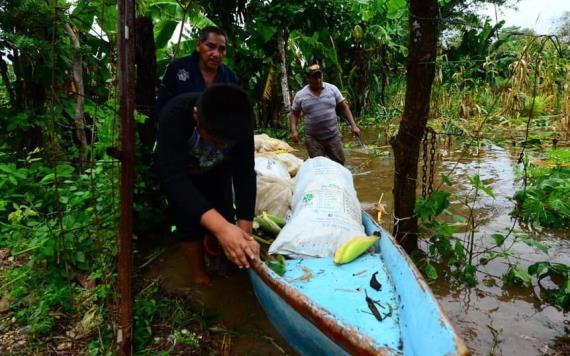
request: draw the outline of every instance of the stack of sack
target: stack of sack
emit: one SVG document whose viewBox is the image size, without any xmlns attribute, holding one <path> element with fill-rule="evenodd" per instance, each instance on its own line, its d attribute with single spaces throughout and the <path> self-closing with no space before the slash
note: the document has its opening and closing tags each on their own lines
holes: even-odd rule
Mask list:
<svg viewBox="0 0 570 356">
<path fill-rule="evenodd" d="M 295 151 L 292 147 L 285 142 L 272 138 L 265 134 L 254 136 L 255 148 L 255 170 L 257 174 L 257 195 L 255 211 L 256 216 L 265 212 L 284 219 L 290 209 L 294 186 L 294 179 L 303 161 L 291 153 Z"/>
<path fill-rule="evenodd" d="M 269 254 L 277 254 L 284 255 L 294 258 L 321 257 L 332 257 L 341 245 L 357 237 L 365 235 L 362 223 L 361 209 L 353 183 L 352 174 L 343 166 L 325 157 L 316 157 L 307 160 L 303 163 L 296 178 L 291 206 L 291 211 L 286 224 L 269 248 Z"/>
<path fill-rule="evenodd" d="M 304 161 L 292 154 L 295 150 L 285 142 L 263 135 L 255 135 L 255 168 L 257 175 L 257 194 L 255 214 L 269 213 L 287 221 L 287 222 L 269 248 L 269 255 L 278 254 L 296 258 L 319 257 L 332 257 L 337 249 L 346 242 L 360 236 L 365 235 L 362 223 L 361 207 L 354 186 L 351 172 L 343 166 L 325 157 L 316 157 Z"/>
</svg>

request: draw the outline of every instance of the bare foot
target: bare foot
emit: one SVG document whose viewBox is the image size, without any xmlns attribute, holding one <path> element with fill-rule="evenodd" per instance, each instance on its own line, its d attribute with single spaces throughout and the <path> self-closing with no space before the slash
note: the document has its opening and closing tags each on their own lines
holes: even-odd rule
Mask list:
<svg viewBox="0 0 570 356">
<path fill-rule="evenodd" d="M 206 271 L 203 248 L 203 244 L 202 240 L 196 240 L 198 241 L 181 242 L 182 251 L 192 273 L 191 282 L 195 284 L 203 285 L 207 285 L 211 283 L 211 280 Z"/>
<path fill-rule="evenodd" d="M 211 278 L 206 274 L 202 275 L 194 275 L 192 278 L 192 283 L 200 285 L 210 285 L 211 283 Z"/>
</svg>

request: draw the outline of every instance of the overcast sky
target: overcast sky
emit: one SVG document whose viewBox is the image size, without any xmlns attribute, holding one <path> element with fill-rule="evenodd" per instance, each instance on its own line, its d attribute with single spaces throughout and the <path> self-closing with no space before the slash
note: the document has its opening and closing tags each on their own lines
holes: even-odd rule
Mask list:
<svg viewBox="0 0 570 356">
<path fill-rule="evenodd" d="M 555 20 L 561 16 L 565 11 L 570 11 L 570 0 L 522 0 L 515 6 L 519 9 L 499 8 L 497 13 L 499 21 L 505 19 L 505 26 L 518 26 L 524 28 L 532 28 L 539 34 L 551 34 L 556 28 L 554 24 Z M 488 6 L 480 12 L 489 16 L 494 20 L 495 18 L 494 6 Z"/>
</svg>

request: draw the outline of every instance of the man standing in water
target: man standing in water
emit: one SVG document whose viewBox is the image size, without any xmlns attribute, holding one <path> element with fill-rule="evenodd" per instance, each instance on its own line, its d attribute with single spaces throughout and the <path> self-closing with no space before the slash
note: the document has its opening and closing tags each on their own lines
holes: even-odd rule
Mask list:
<svg viewBox="0 0 570 356">
<path fill-rule="evenodd" d="M 172 218 L 176 226 L 175 237 L 179 240 L 184 255 L 192 270 L 194 283 L 207 284 L 210 280 L 205 268 L 203 240 L 207 237 L 218 241 L 228 259 L 240 268 L 249 268 L 251 261 L 259 255 L 259 245 L 251 236 L 256 194 L 256 175 L 254 169 L 254 152 L 252 108 L 247 94 L 238 86 L 227 84 L 214 84 L 201 93 L 183 93 L 171 99 L 160 113 L 156 149 L 154 153 L 155 168 L 160 182 L 167 195 Z M 232 182 L 235 193 L 235 212 L 233 205 Z M 234 220 L 237 215 L 237 226 Z"/>
<path fill-rule="evenodd" d="M 157 100 L 155 115 L 157 121 L 162 109 L 170 99 L 179 94 L 187 92 L 203 92 L 206 88 L 215 83 L 229 83 L 239 85 L 240 81 L 235 72 L 222 63 L 226 54 L 226 48 L 227 36 L 225 32 L 218 27 L 208 26 L 201 30 L 194 51 L 191 55 L 179 58 L 170 63 L 166 70 L 161 83 Z"/>
<path fill-rule="evenodd" d="M 343 165 L 345 160 L 340 133 L 337 126 L 337 111 L 350 124 L 352 135 L 360 137 L 360 130 L 355 123 L 351 112 L 342 95 L 336 86 L 322 81 L 322 69 L 317 63 L 308 67 L 307 74 L 308 84 L 294 96 L 290 117 L 290 124 L 292 140 L 298 143 L 299 137 L 297 126 L 301 110 L 304 114 L 305 130 L 305 144 L 310 157 L 325 156 Z"/>
</svg>

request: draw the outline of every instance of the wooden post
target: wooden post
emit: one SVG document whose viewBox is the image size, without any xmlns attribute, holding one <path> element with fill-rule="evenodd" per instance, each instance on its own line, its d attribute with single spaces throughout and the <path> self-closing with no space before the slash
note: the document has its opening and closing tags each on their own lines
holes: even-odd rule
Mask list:
<svg viewBox="0 0 570 356">
<path fill-rule="evenodd" d="M 432 85 L 435 74 L 436 46 L 437 42 L 438 8 L 437 0 L 409 0 L 410 13 L 409 18 L 409 46 L 406 81 L 405 107 L 397 135 L 391 141 L 394 153 L 395 164 L 394 183 L 394 229 L 393 233 L 397 240 L 408 252 L 417 249 L 418 229 L 417 218 L 414 214 L 416 197 L 418 162 L 420 145 L 427 123 Z"/>
<path fill-rule="evenodd" d="M 118 69 L 120 126 L 121 130 L 120 137 L 121 145 L 119 156 L 121 163 L 120 200 L 119 245 L 118 270 L 118 288 L 120 301 L 119 310 L 119 327 L 117 335 L 118 355 L 132 355 L 133 351 L 132 346 L 133 333 L 132 314 L 132 243 L 133 221 L 133 185 L 135 145 L 134 101 L 135 89 L 135 33 L 134 29 L 135 7 L 134 0 L 118 0 Z"/>
</svg>

